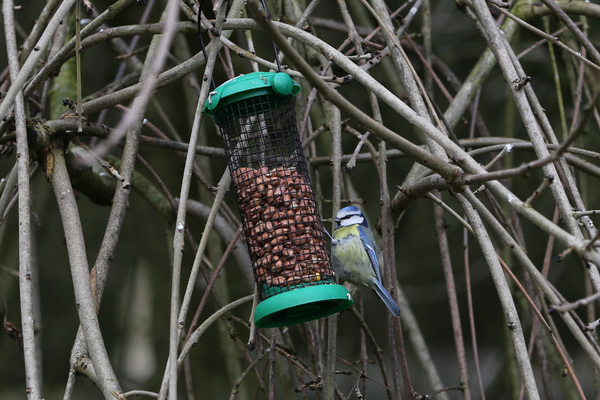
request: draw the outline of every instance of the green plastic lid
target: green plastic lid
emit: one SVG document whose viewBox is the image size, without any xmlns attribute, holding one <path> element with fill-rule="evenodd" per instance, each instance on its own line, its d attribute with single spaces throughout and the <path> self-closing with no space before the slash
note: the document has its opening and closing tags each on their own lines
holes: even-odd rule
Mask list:
<svg viewBox="0 0 600 400">
<path fill-rule="evenodd" d="M 350 294 L 342 285 L 334 284 L 321 284 L 317 285 L 307 286 L 280 293 L 264 300 L 256 306 L 254 315 L 254 319 L 256 326 L 262 328 L 279 327 L 302 323 L 325 317 L 343 310 L 354 304 Z"/>
<path fill-rule="evenodd" d="M 280 96 L 296 95 L 301 89 L 300 85 L 291 78 L 288 74 L 281 72 L 254 72 L 248 74 L 242 75 L 225 82 L 210 93 L 206 101 L 203 109 L 204 113 L 214 117 L 219 108 L 232 103 L 257 96 L 273 94 Z"/>
</svg>

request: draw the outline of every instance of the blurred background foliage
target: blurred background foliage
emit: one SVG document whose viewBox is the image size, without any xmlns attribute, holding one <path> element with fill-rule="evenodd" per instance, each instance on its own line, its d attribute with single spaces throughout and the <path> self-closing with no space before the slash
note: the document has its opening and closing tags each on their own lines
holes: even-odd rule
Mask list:
<svg viewBox="0 0 600 400">
<path fill-rule="evenodd" d="M 127 214 L 113 259 L 99 317 L 109 355 L 124 390 L 142 389 L 158 391 L 168 354 L 173 218 L 162 215 L 136 190 L 130 196 Z M 79 325 L 61 220 L 52 190 L 42 171 L 38 169 L 31 179 L 33 231 L 40 289 L 43 386 L 46 400 L 62 397 L 68 375 L 70 351 Z M 401 218 L 395 233 L 396 274 L 412 308 L 445 387 L 459 386 L 454 337 L 431 200 L 418 198 Z M 470 278 L 478 349 L 485 394 L 490 398 L 518 398 L 520 387 L 501 308 L 486 263 L 473 239 L 469 238 Z M 246 356 L 237 353 L 238 363 L 226 362 L 224 349 L 232 336 L 238 350 L 248 339 L 249 304 L 235 310 L 234 332 L 226 332 L 224 325 L 213 326 L 190 353 L 190 373 L 196 398 L 227 398 L 235 382 L 233 378 L 249 365 Z M 464 11 L 465 4 L 435 0 L 426 2 L 431 12 L 432 52 L 462 83 L 488 45 L 481 33 Z M 199 70 L 155 91 L 144 118 L 163 132 L 179 135 L 182 142 L 188 142 L 203 72 Z M 492 136 L 528 139 L 500 70 L 496 66 L 479 90 L 477 110 Z M 82 91 L 84 99 L 100 96 L 113 81 L 129 56 L 142 60 L 153 36 L 141 35 L 133 53 L 119 56 L 110 42 L 101 42 L 82 52 Z M 4 321 L 20 327 L 18 271 L 18 215 L 14 206 L 0 224 L 0 291 Z M 463 328 L 472 398 L 481 398 L 473 364 L 463 257 L 464 227 L 450 216 L 445 217 Z M 560 118 L 548 47 L 545 42 L 521 56 L 521 61 L 554 127 L 559 131 Z M 338 318 L 338 369 L 351 372 L 336 376 L 342 393 L 349 394 L 359 378 L 360 328 L 347 311 Z M 0 392 L 2 399 L 25 398 L 24 354 L 17 342 L 5 334 L 0 335 Z M 343 174 L 347 184 L 344 199 L 353 192 L 374 227 L 380 215 L 380 190 L 373 162 L 360 162 L 351 174 Z M 570 301 L 585 296 L 586 276 L 581 260 L 575 255 L 556 262 L 556 256 L 566 249 L 560 243 L 553 248 L 548 280 Z M 332 171 L 327 159 L 331 157 L 331 133 L 327 131 L 318 137 L 311 153 L 314 182 L 326 228 L 331 228 Z M 184 157 L 175 151 L 142 144 L 138 153 L 156 172 L 173 196 L 179 196 Z M 335 1 L 320 1 L 307 23 L 311 33 L 337 48 L 348 36 Z M 77 197 L 90 265 L 97 256 L 110 208 L 97 204 L 80 192 Z M 385 310 L 371 292 L 363 289 L 357 297 L 364 304 L 365 318 L 381 347 L 387 364 L 390 360 Z M 586 393 L 594 397 L 594 367 L 558 320 L 556 325 Z M 240 266 L 230 258 L 219 279 L 224 299 L 233 300 L 253 292 Z M 576 63 L 571 56 L 556 50 L 567 114 L 571 116 L 576 105 Z M 112 26 L 136 25 L 151 6 L 147 22 L 158 22 L 166 1 L 156 0 L 142 6 L 132 3 L 108 23 Z M 520 220 L 529 258 L 542 268 L 549 236 L 525 220 Z M 202 50 L 197 34 L 177 34 L 166 68 L 170 68 Z M 31 30 L 47 1 L 29 0 L 15 11 L 20 41 Z M 382 104 L 383 123 L 415 143 L 423 144 L 422 136 L 403 118 Z M 15 132 L 12 126 L 0 133 L 0 178 L 6 178 L 16 162 L 16 149 L 7 135 Z M 393 195 L 414 163 L 412 159 L 391 156 L 387 165 L 388 184 Z M 423 394 L 433 393 L 411 345 L 405 336 L 408 365 L 415 390 Z M 543 179 L 539 169 L 509 180 L 510 189 L 522 199 L 527 199 Z M 209 185 L 216 186 L 226 166 L 223 158 L 198 155 L 196 160 Z M 375 78 L 406 101 L 400 81 L 394 81 L 392 61 L 388 57 L 370 71 Z M 338 88 L 341 94 L 363 110 L 371 110 L 365 88 L 354 80 Z M 76 83 L 71 81 L 34 116 L 39 120 L 52 120 L 51 104 L 59 104 L 60 114 L 69 110 L 61 105 L 66 92 L 74 102 Z M 297 356 L 311 365 L 305 329 L 294 325 L 284 330 L 294 345 Z M 266 1 L 273 19 L 288 22 L 298 18 L 288 11 L 293 4 L 305 8 L 309 1 Z M 378 366 L 369 364 L 366 395 L 374 400 L 386 396 Z M 590 209 L 598 208 L 598 176 L 585 176 L 578 182 Z M 592 118 L 576 146 L 594 151 L 599 150 L 598 119 Z M 347 1 L 357 25 L 369 33 L 377 24 L 357 0 Z M 556 398 L 572 397 L 572 388 L 560 369 L 549 371 Z M 530 49 L 541 38 L 521 28 L 510 42 L 517 53 Z M 86 118 L 113 128 L 122 118 L 123 109 L 109 108 Z M 103 398 L 101 394 L 87 378 L 78 378 L 73 399 Z M 199 144 L 220 148 L 221 142 L 210 119 L 204 118 Z M 239 399 L 265 398 L 251 374 L 240 386 Z M 598 19 L 574 16 L 597 47 L 600 29 Z M 422 5 L 407 32 L 415 43 L 423 45 L 422 14 L 426 6 Z M 531 310 L 519 292 L 514 290 L 527 339 L 531 328 Z M 214 234 L 206 259 L 216 266 L 227 243 Z M 504 168 L 536 159 L 532 151 L 518 150 L 503 159 Z M 543 192 L 534 207 L 551 220 L 555 204 L 550 192 Z M 253 32 L 258 55 L 271 60 L 271 41 L 258 31 Z M 210 192 L 200 181 L 194 181 L 190 198 L 211 206 Z M 222 61 L 231 56 L 234 75 L 252 71 L 249 60 L 221 52 Z M 288 393 L 286 384 L 277 383 L 278 398 L 320 398 L 321 392 Z M 310 112 L 313 129 L 327 123 L 319 97 Z M 453 131 L 459 139 L 469 138 L 472 115 L 465 114 Z M 188 225 L 197 244 L 205 221 L 188 216 Z M 405 48 L 420 77 L 427 75 L 417 55 L 409 47 Z M 351 154 L 359 141 L 354 136 L 343 135 L 344 154 Z M 188 242 L 184 256 L 184 279 L 195 257 Z M 199 303 L 207 283 L 199 278 L 191 309 Z M 439 109 L 446 110 L 448 102 L 436 88 L 431 95 Z M 213 76 L 217 85 L 228 80 L 225 68 L 217 67 Z M 308 56 L 317 71 L 324 62 L 323 57 L 310 50 Z M 1 39 L 0 48 L 3 82 L 6 82 L 6 50 Z M 311 86 L 299 79 L 304 89 L 296 101 L 305 105 Z M 225 201 L 237 216 L 237 206 L 231 190 Z M 138 162 L 136 171 L 158 186 L 146 169 Z M 110 2 L 93 1 L 97 13 L 104 12 Z M 549 18 L 550 33 L 563 27 L 556 18 Z M 231 35 L 234 43 L 245 43 L 242 30 Z M 591 322 L 589 309 L 576 310 L 584 321 Z M 79 140 L 93 148 L 97 138 L 83 137 Z M 217 310 L 210 300 L 201 318 Z M 460 391 L 448 391 L 448 399 L 464 398 Z M 405 4 L 400 1 L 387 1 L 390 11 Z M 496 241 L 499 253 L 511 260 L 503 245 Z M 208 18 L 214 18 L 207 0 L 203 8 Z M 528 22 L 544 30 L 541 17 Z M 146 123 L 141 134 L 156 136 Z M 574 43 L 568 33 L 560 37 L 564 43 Z M 120 147 L 114 147 L 110 156 L 120 158 Z M 514 262 L 514 273 L 523 278 L 522 269 Z M 342 77 L 346 73 L 335 66 L 332 73 Z M 598 78 L 598 71 L 590 69 L 588 79 Z M 75 66 L 63 65 L 60 77 Z M 533 356 L 535 370 L 541 369 L 541 362 Z M 482 155 L 480 162 L 485 165 L 492 157 Z M 48 81 L 49 86 L 60 84 L 57 77 Z M 257 369 L 266 374 L 265 361 Z M 377 147 L 378 140 L 373 136 L 368 139 Z M 455 205 L 445 192 L 443 200 Z M 126 66 L 126 74 L 139 73 Z M 376 361 L 369 349 L 369 360 Z M 380 37 L 372 40 L 383 45 Z M 73 25 L 74 19 L 62 23 Z"/>
</svg>

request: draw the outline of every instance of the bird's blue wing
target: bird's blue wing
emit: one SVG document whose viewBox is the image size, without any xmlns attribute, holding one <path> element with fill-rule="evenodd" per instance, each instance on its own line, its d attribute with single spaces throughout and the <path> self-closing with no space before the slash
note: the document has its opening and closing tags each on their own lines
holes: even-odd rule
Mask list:
<svg viewBox="0 0 600 400">
<path fill-rule="evenodd" d="M 376 248 L 375 240 L 371 231 L 359 225 L 358 230 L 361 240 L 366 251 L 368 255 L 375 273 L 378 280 L 381 281 L 381 277 L 378 258 L 378 254 Z"/>
</svg>

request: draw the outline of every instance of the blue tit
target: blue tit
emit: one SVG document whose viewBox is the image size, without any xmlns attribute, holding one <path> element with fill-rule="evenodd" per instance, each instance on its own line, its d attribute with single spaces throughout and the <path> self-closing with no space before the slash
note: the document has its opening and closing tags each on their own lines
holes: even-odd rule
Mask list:
<svg viewBox="0 0 600 400">
<path fill-rule="evenodd" d="M 365 216 L 357 207 L 349 206 L 338 211 L 335 220 L 335 228 L 332 238 L 332 262 L 336 275 L 340 278 L 356 285 L 369 287 L 378 295 L 394 316 L 398 316 L 400 311 L 395 301 L 382 285 L 379 264 L 378 253 L 373 235 L 368 226 Z"/>
</svg>

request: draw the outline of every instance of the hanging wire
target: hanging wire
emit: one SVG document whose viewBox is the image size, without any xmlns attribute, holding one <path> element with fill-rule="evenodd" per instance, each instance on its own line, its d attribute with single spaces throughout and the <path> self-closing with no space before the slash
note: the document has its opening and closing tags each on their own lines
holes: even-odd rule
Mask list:
<svg viewBox="0 0 600 400">
<path fill-rule="evenodd" d="M 198 21 L 198 36 L 200 40 L 203 55 L 206 61 L 208 60 L 208 56 L 207 55 L 205 45 L 202 36 L 202 25 L 201 21 L 202 21 L 201 17 L 202 13 L 202 7 L 204 0 L 200 0 L 197 19 Z M 211 79 L 212 87 L 214 90 L 216 86 L 213 75 L 211 72 Z"/>
<path fill-rule="evenodd" d="M 272 42 L 273 49 L 275 54 L 275 57 L 278 68 L 278 72 L 282 72 L 282 69 L 280 61 L 279 56 L 278 50 L 274 42 Z M 264 0 L 261 0 L 263 7 L 268 18 L 270 18 L 270 16 L 266 5 Z"/>
<path fill-rule="evenodd" d="M 201 18 L 202 12 L 202 7 L 205 0 L 200 0 L 197 21 L 198 19 L 198 36 L 200 40 L 203 55 L 206 61 L 208 58 L 204 42 L 202 36 L 203 29 L 202 28 Z M 277 48 L 274 42 L 272 42 L 273 49 L 278 70 L 278 72 L 282 72 L 282 68 L 281 63 L 279 57 L 279 53 Z M 269 15 L 267 7 L 264 0 L 261 0 L 264 9 L 266 14 Z M 213 90 L 216 86 L 213 75 L 211 73 L 211 79 Z"/>
</svg>

